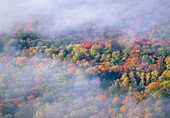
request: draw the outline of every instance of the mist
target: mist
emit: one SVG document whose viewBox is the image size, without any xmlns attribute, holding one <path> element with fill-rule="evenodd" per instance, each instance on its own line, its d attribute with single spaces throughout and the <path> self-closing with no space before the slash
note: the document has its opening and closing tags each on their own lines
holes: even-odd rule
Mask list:
<svg viewBox="0 0 170 118">
<path fill-rule="evenodd" d="M 81 35 L 75 33 L 83 30 L 83 26 L 88 24 L 96 26 L 98 30 L 110 27 L 114 29 L 125 29 L 132 30 L 133 33 L 147 32 L 151 30 L 155 27 L 168 26 L 169 22 L 169 0 L 85 0 L 87 1 L 80 0 L 20 0 L 0 0 L 0 32 L 15 32 L 17 28 L 32 28 L 28 34 L 26 33 L 22 36 L 18 38 L 20 32 L 13 35 L 3 34 L 0 38 L 0 45 L 4 46 L 0 50 L 0 116 L 5 117 L 10 114 L 16 118 L 83 118 L 116 117 L 120 118 L 125 117 L 148 117 L 152 115 L 154 117 L 165 117 L 169 116 L 168 106 L 170 103 L 168 98 L 161 97 L 155 91 L 155 96 L 151 93 L 149 97 L 145 95 L 144 86 L 141 91 L 134 88 L 130 89 L 131 86 L 125 91 L 119 87 L 115 87 L 117 79 L 121 85 L 124 81 L 121 77 L 125 73 L 130 73 L 125 70 L 126 62 L 124 66 L 121 64 L 127 61 L 123 59 L 124 51 L 131 51 L 135 54 L 140 52 L 133 49 L 135 45 L 140 43 L 136 48 L 143 51 L 142 56 L 146 53 L 150 56 L 146 60 L 142 57 L 142 64 L 148 61 L 151 66 L 145 67 L 150 69 L 152 66 L 152 61 L 157 61 L 156 57 L 168 57 L 168 43 L 166 44 L 168 32 L 160 31 L 164 35 L 160 44 L 159 39 L 154 39 L 150 42 L 149 38 L 141 42 L 129 36 L 125 37 L 116 37 L 119 41 L 115 41 L 113 34 L 102 34 L 95 39 L 105 40 L 99 43 L 97 42 L 90 42 L 89 48 L 85 43 L 82 47 L 81 39 L 95 40 L 93 34 L 88 33 Z M 101 47 L 95 50 L 101 55 L 105 53 L 110 55 L 114 52 L 115 59 L 118 58 L 113 66 L 112 79 L 107 81 L 106 72 L 101 74 L 101 70 L 105 71 L 104 63 L 100 65 L 103 69 L 97 69 L 97 66 L 93 63 L 94 59 L 88 59 L 85 55 L 91 54 L 90 49 L 93 45 Z M 67 61 L 73 58 L 69 54 L 81 56 L 85 56 L 83 58 L 88 64 L 76 64 L 77 59 L 75 62 Z M 38 35 L 43 33 L 47 34 L 54 33 L 63 33 L 64 36 L 53 38 L 49 37 L 42 39 Z M 80 55 L 81 50 L 72 51 L 75 46 L 82 48 L 85 54 Z M 68 54 L 68 58 L 63 56 L 62 62 L 59 56 L 62 51 Z M 133 41 L 127 45 L 123 44 L 119 46 L 121 43 L 120 38 L 125 41 Z M 70 42 L 58 43 L 66 39 L 71 40 L 75 39 L 74 42 Z M 74 32 L 69 35 L 64 33 L 70 30 Z M 114 41 L 108 43 L 107 36 Z M 162 87 L 165 91 L 164 96 L 168 87 Z M 128 57 L 130 63 L 130 52 L 125 59 Z M 144 71 L 137 68 L 134 72 L 139 71 Z M 156 51 L 160 52 L 161 53 L 155 56 Z M 96 75 L 90 74 L 96 70 Z M 157 47 L 164 49 L 157 50 L 156 50 Z M 155 47 L 155 51 L 149 50 Z M 161 65 L 159 69 L 165 69 Z M 161 70 L 159 76 L 163 75 Z M 163 66 L 168 66 L 162 62 Z M 32 54 L 33 50 L 36 55 Z M 150 73 L 153 71 L 145 71 Z M 40 52 L 40 49 L 45 50 Z M 149 55 L 154 55 L 153 58 Z M 139 95 L 135 95 L 137 92 Z M 163 71 L 168 71 L 168 69 Z"/>
<path fill-rule="evenodd" d="M 73 30 L 87 23 L 92 23 L 97 26 L 102 28 L 107 27 L 114 27 L 118 28 L 131 29 L 137 32 L 147 31 L 155 26 L 158 26 L 167 24 L 169 20 L 169 15 L 168 11 L 169 4 L 167 0 L 144 0 L 140 1 L 136 0 L 128 0 L 128 2 L 125 0 L 85 0 L 87 1 L 79 0 L 74 0 L 70 1 L 66 0 L 24 0 L 26 1 L 19 0 L 15 1 L 11 0 L 4 0 L 6 1 L 1 0 L 0 3 L 1 7 L 0 16 L 0 31 L 5 30 L 15 29 L 19 26 L 21 27 L 25 25 L 29 25 L 31 23 L 39 21 L 40 22 L 39 26 L 41 26 L 41 32 L 55 32 L 62 31 L 70 29 Z"/>
<path fill-rule="evenodd" d="M 48 114 L 42 117 L 60 118 L 64 113 L 69 114 L 75 110 L 82 109 L 84 106 L 89 107 L 93 105 L 98 101 L 93 100 L 97 95 L 98 91 L 99 92 L 103 93 L 103 90 L 99 86 L 99 81 L 94 76 L 92 80 L 83 72 L 81 68 L 76 67 L 76 65 L 69 65 L 66 63 L 60 63 L 56 60 L 43 61 L 42 56 L 33 58 L 29 58 L 23 62 L 24 66 L 20 65 L 20 66 L 13 62 L 7 59 L 4 63 L 2 60 L 0 64 L 1 70 L 0 68 L 1 81 L 0 86 L 1 94 L 6 94 L 6 96 L 0 98 L 2 103 L 11 102 L 5 100 L 10 99 L 21 98 L 28 99 L 26 98 L 34 94 L 34 99 L 38 99 L 34 101 L 27 102 L 17 107 L 15 105 L 15 111 L 20 111 L 25 112 L 23 117 L 27 118 L 34 117 L 40 117 L 34 112 L 35 108 L 33 106 L 37 104 L 41 101 L 40 105 L 41 107 L 37 110 L 42 110 Z M 80 71 L 73 71 L 69 72 L 68 69 L 72 67 Z M 91 115 L 87 112 L 81 114 L 83 117 Z M 34 109 L 34 110 L 30 110 L 30 108 Z M 29 107 L 27 106 L 32 105 Z"/>
<path fill-rule="evenodd" d="M 153 117 L 160 117 L 159 113 L 162 112 L 168 115 L 168 112 L 164 106 L 165 104 L 169 104 L 168 98 L 167 100 L 156 98 L 150 97 L 146 99 L 144 103 L 137 104 L 130 95 L 126 93 L 122 93 L 118 91 L 115 93 L 114 89 L 111 91 L 110 95 L 103 89 L 100 86 L 101 82 L 97 76 L 89 76 L 88 72 L 83 72 L 84 68 L 74 64 L 63 62 L 62 63 L 57 60 L 50 60 L 46 58 L 42 55 L 38 55 L 35 57 L 29 58 L 8 56 L 8 58 L 5 58 L 0 61 L 0 76 L 1 80 L 0 87 L 1 98 L 1 102 L 6 103 L 11 103 L 14 99 L 15 106 L 9 106 L 9 112 L 13 111 L 15 117 L 34 118 L 60 118 L 64 117 L 69 118 L 79 117 L 83 118 L 100 116 L 101 117 L 109 117 L 113 116 L 122 117 L 121 111 L 118 108 L 123 109 L 124 107 L 128 110 L 122 114 L 129 117 L 134 116 L 140 115 L 136 113 L 142 113 L 153 112 L 155 113 Z M 155 101 L 159 101 L 157 103 L 153 104 Z M 166 116 L 163 113 L 162 117 Z M 137 90 L 133 90 L 134 93 Z M 8 109 L 6 113 L 8 115 Z M 113 92 L 115 94 L 111 94 Z"/>
</svg>

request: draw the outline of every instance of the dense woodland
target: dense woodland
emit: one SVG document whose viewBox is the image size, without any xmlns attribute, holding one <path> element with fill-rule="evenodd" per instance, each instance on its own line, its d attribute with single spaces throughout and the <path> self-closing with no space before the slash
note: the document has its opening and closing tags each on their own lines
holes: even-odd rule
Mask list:
<svg viewBox="0 0 170 118">
<path fill-rule="evenodd" d="M 79 32 L 75 31 L 70 31 L 59 34 L 52 33 L 47 35 L 38 33 L 32 24 L 24 28 L 17 28 L 13 33 L 5 32 L 1 33 L 0 52 L 1 50 L 0 65 L 1 69 L 0 74 L 0 117 L 5 118 L 78 118 L 82 117 L 87 118 L 127 118 L 168 118 L 170 115 L 170 104 L 169 100 L 170 94 L 170 43 L 169 36 L 170 34 L 167 26 L 157 27 L 153 27 L 149 32 L 135 33 L 129 29 L 118 29 L 110 27 L 102 29 L 92 24 L 84 25 Z"/>
</svg>

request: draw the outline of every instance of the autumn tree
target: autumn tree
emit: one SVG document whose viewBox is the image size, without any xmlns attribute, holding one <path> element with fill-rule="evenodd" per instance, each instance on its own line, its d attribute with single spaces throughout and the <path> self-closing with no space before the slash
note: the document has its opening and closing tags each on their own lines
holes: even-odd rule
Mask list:
<svg viewBox="0 0 170 118">
<path fill-rule="evenodd" d="M 144 72 L 142 72 L 140 77 L 141 81 L 140 79 L 140 84 L 139 85 L 143 88 L 144 88 L 145 80 L 144 76 Z"/>
<path fill-rule="evenodd" d="M 89 51 L 90 51 L 90 56 L 91 54 L 92 59 L 97 58 L 99 58 L 100 53 L 99 53 L 98 49 L 103 47 L 100 45 L 93 45 Z M 96 56 L 97 56 L 97 57 L 96 58 Z"/>
<path fill-rule="evenodd" d="M 112 62 L 116 64 L 120 64 L 122 62 L 121 59 L 120 51 L 113 51 L 112 56 L 111 62 Z"/>
<path fill-rule="evenodd" d="M 127 88 L 128 90 L 129 84 L 129 78 L 127 77 L 127 73 L 123 73 L 121 80 L 122 80 L 121 86 L 126 90 Z"/>
<path fill-rule="evenodd" d="M 151 76 L 152 74 L 151 79 L 152 82 L 156 82 L 157 81 L 158 73 L 158 72 L 155 68 L 155 70 L 151 72 Z"/>
</svg>

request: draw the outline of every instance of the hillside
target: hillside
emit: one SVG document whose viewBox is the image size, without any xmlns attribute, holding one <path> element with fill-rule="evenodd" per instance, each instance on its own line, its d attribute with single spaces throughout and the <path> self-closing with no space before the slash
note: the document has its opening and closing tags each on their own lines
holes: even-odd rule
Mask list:
<svg viewBox="0 0 170 118">
<path fill-rule="evenodd" d="M 11 3 L 7 0 L 9 4 L 3 1 L 3 5 L 12 6 L 19 5 L 13 12 L 16 16 L 12 16 L 6 12 L 12 10 L 4 7 L 1 14 L 8 14 L 0 20 L 0 113 L 0 118 L 93 118 L 168 118 L 170 114 L 170 42 L 169 38 L 170 34 L 169 27 L 169 19 L 167 14 L 168 4 L 166 0 L 158 0 L 147 2 L 146 0 L 140 1 L 133 0 L 128 2 L 120 1 L 109 2 L 111 1 L 95 1 L 80 2 L 75 0 L 71 3 L 59 2 L 43 0 L 41 4 L 39 0 L 35 0 L 39 5 L 35 7 L 33 2 L 13 2 Z M 22 12 L 23 7 L 28 10 Z M 28 9 L 30 5 L 32 9 Z M 25 14 L 29 15 L 26 18 Z M 61 9 L 62 13 L 59 12 Z"/>
</svg>

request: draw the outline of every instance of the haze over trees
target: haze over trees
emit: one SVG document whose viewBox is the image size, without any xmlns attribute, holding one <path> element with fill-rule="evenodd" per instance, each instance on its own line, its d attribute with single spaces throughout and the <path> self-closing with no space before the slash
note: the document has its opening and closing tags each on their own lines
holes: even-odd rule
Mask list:
<svg viewBox="0 0 170 118">
<path fill-rule="evenodd" d="M 0 117 L 5 118 L 127 118 L 168 118 L 170 115 L 170 104 L 169 100 L 170 94 L 170 46 L 168 17 L 162 13 L 162 19 L 156 16 L 167 8 L 167 0 L 160 1 L 158 0 L 149 2 L 144 11 L 138 11 L 147 3 L 145 0 L 141 3 L 136 1 L 134 3 L 130 2 L 125 5 L 123 1 L 114 4 L 101 1 L 87 2 L 75 2 L 66 4 L 57 2 L 65 6 L 58 6 L 58 8 L 66 8 L 64 13 L 70 13 L 72 16 L 57 14 L 62 18 L 57 20 L 64 25 L 56 24 L 56 15 L 52 16 L 51 8 L 56 8 L 51 4 L 55 1 L 48 2 L 45 0 L 41 2 L 37 0 L 39 4 L 39 8 L 35 9 L 34 13 L 39 13 L 37 9 L 45 11 L 50 13 L 48 17 L 50 20 L 43 18 L 44 14 L 40 14 L 41 18 L 29 20 L 25 23 L 26 20 L 21 19 L 23 23 L 12 26 L 5 26 L 2 24 L 17 23 L 15 16 L 12 22 L 9 15 L 6 20 L 0 20 L 0 101 Z M 80 10 L 83 11 L 87 8 L 86 4 L 91 5 L 97 4 L 87 12 L 87 19 L 83 19 L 81 15 L 75 16 L 79 21 L 70 23 L 65 19 L 72 18 L 73 12 Z M 113 5 L 119 11 L 114 14 L 118 19 L 111 23 L 112 19 L 110 12 L 114 9 L 109 5 Z M 93 8 L 103 8 L 103 16 L 99 18 L 100 14 L 95 14 Z M 19 9 L 26 8 L 33 4 L 32 1 L 24 4 L 19 4 Z M 98 18 L 102 21 L 91 19 L 90 10 L 95 18 Z M 50 8 L 40 8 L 45 4 L 51 5 Z M 73 11 L 73 6 L 78 4 L 80 8 Z M 32 18 L 33 12 L 28 10 L 28 16 Z M 102 4 L 111 9 L 110 11 L 101 6 Z M 8 5 L 11 6 L 17 4 L 13 2 Z M 6 1 L 2 4 L 6 5 Z M 20 10 L 16 9 L 20 14 Z M 54 27 L 58 27 L 57 31 Z M 82 7 L 83 3 L 86 6 Z M 121 13 L 123 15 L 118 17 Z M 75 27 L 72 26 L 74 23 Z"/>
</svg>

